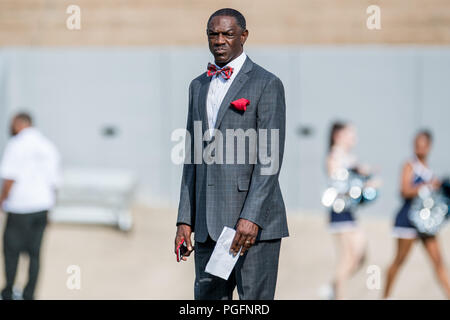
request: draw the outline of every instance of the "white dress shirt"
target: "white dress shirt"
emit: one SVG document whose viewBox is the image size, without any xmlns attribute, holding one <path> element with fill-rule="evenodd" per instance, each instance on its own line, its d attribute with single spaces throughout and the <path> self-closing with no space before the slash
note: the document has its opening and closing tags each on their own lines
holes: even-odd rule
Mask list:
<svg viewBox="0 0 450 320">
<path fill-rule="evenodd" d="M 207 108 L 208 122 L 209 128 L 211 131 L 214 127 L 217 119 L 217 115 L 221 104 L 227 92 L 243 65 L 247 57 L 244 51 L 242 54 L 227 64 L 225 67 L 228 66 L 233 68 L 233 72 L 229 80 L 224 79 L 222 75 L 218 74 L 214 75 L 211 80 L 207 97 Z M 216 65 L 217 69 L 222 69 L 221 68 Z"/>
<path fill-rule="evenodd" d="M 60 156 L 55 146 L 35 128 L 30 127 L 22 130 L 15 136 L 10 139 L 4 151 L 3 157 L 0 167 L 0 175 L 2 179 L 10 180 L 14 181 L 7 199 L 3 203 L 3 211 L 20 214 L 27 213 L 34 213 L 51 209 L 55 203 L 55 192 L 60 183 Z"/>
</svg>

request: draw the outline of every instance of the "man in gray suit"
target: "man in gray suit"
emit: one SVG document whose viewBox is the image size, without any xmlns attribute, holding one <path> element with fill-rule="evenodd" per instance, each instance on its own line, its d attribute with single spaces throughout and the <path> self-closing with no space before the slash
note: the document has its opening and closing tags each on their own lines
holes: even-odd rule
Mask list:
<svg viewBox="0 0 450 320">
<path fill-rule="evenodd" d="M 189 106 L 187 126 L 186 155 L 182 178 L 175 247 L 184 239 L 188 248 L 184 261 L 194 249 L 191 240 L 191 232 L 195 233 L 195 299 L 231 299 L 236 285 L 240 299 L 273 299 L 276 285 L 281 238 L 288 236 L 286 213 L 278 179 L 284 150 L 285 130 L 285 97 L 282 82 L 274 75 L 253 62 L 244 52 L 243 46 L 248 36 L 245 19 L 237 10 L 227 8 L 219 10 L 210 16 L 207 25 L 207 33 L 210 50 L 216 62 L 208 65 L 208 70 L 192 81 L 189 90 Z M 235 255 L 241 253 L 238 262 L 227 281 L 205 272 L 206 265 L 214 249 L 215 244 L 225 226 L 237 229 L 230 251 Z M 244 159 L 238 154 L 244 150 Z M 233 143 L 243 137 L 240 143 Z"/>
</svg>

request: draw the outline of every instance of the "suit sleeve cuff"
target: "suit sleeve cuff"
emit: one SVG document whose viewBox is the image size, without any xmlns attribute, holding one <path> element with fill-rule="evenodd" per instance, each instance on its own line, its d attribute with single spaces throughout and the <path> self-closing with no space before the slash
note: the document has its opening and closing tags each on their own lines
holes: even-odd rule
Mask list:
<svg viewBox="0 0 450 320">
<path fill-rule="evenodd" d="M 182 225 L 186 225 L 191 226 L 191 223 L 186 221 L 177 221 L 176 226 Z"/>
<path fill-rule="evenodd" d="M 263 224 L 261 220 L 262 219 L 258 219 L 255 217 L 250 217 L 244 214 L 243 213 L 240 217 L 240 219 L 244 219 L 249 221 L 257 225 L 258 225 L 259 228 L 262 229 L 264 228 Z"/>
</svg>

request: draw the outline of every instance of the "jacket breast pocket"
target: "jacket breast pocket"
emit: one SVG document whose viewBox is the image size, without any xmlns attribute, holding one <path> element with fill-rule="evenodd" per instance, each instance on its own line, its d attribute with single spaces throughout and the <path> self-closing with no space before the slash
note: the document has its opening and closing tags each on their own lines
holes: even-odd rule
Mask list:
<svg viewBox="0 0 450 320">
<path fill-rule="evenodd" d="M 239 176 L 238 179 L 237 188 L 238 186 L 238 191 L 248 191 L 249 189 L 250 181 L 250 177 L 244 176 Z"/>
</svg>

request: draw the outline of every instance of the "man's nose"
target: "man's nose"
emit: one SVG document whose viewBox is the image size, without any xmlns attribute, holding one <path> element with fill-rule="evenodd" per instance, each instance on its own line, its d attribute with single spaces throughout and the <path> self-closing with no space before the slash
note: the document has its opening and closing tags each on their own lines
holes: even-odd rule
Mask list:
<svg viewBox="0 0 450 320">
<path fill-rule="evenodd" d="M 223 34 L 221 33 L 220 32 L 217 38 L 216 44 L 224 44 L 225 42 L 225 38 Z"/>
</svg>

